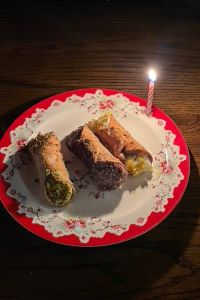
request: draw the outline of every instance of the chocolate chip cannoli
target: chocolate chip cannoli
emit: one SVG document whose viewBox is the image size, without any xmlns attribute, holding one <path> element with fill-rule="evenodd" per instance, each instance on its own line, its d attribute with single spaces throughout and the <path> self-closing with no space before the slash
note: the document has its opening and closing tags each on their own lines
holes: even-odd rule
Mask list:
<svg viewBox="0 0 200 300">
<path fill-rule="evenodd" d="M 74 188 L 72 183 L 70 180 L 69 175 L 64 163 L 62 154 L 60 153 L 61 147 L 60 143 L 56 135 L 52 132 L 48 133 L 40 134 L 35 138 L 30 141 L 27 146 L 31 154 L 36 165 L 40 181 L 41 186 L 44 192 L 46 198 L 49 203 L 55 206 L 64 206 L 68 204 L 72 200 L 74 192 Z"/>
<path fill-rule="evenodd" d="M 110 190 L 115 189 L 121 185 L 127 178 L 127 171 L 125 166 L 120 160 L 116 158 L 102 145 L 98 139 L 88 127 L 89 126 L 85 125 L 80 127 L 76 130 L 71 133 L 67 138 L 67 145 L 70 150 L 74 153 L 81 158 L 90 171 L 94 179 L 97 183 L 100 188 L 104 190 Z"/>
</svg>

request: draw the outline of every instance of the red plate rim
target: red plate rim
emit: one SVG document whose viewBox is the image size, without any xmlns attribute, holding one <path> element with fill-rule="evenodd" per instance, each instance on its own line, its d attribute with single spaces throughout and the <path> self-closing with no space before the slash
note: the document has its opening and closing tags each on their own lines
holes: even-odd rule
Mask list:
<svg viewBox="0 0 200 300">
<path fill-rule="evenodd" d="M 118 236 L 112 233 L 107 233 L 101 238 L 92 237 L 88 242 L 83 244 L 74 234 L 67 236 L 59 237 L 55 237 L 50 233 L 45 230 L 43 226 L 32 223 L 32 219 L 27 217 L 24 215 L 17 213 L 18 204 L 17 204 L 16 200 L 10 197 L 6 194 L 9 184 L 5 182 L 2 175 L 0 177 L 0 199 L 4 207 L 17 222 L 32 233 L 44 239 L 60 244 L 82 247 L 94 247 L 110 245 L 120 243 L 137 237 L 145 233 L 153 228 L 163 221 L 174 209 L 181 199 L 184 193 L 188 183 L 190 171 L 190 158 L 188 148 L 184 138 L 181 132 L 171 118 L 160 109 L 153 104 L 153 116 L 159 119 L 162 119 L 166 121 L 165 129 L 170 131 L 177 136 L 176 137 L 173 144 L 180 146 L 180 154 L 186 155 L 186 160 L 182 161 L 179 166 L 184 176 L 179 185 L 174 190 L 174 198 L 168 199 L 168 203 L 165 207 L 165 211 L 157 213 L 152 212 L 149 216 L 146 223 L 142 226 L 130 225 L 129 230 Z M 86 89 L 81 89 L 60 93 L 45 99 L 32 106 L 15 119 L 15 120 L 6 131 L 0 141 L 0 148 L 8 146 L 10 143 L 10 131 L 23 124 L 26 118 L 32 115 L 36 108 L 42 108 L 47 109 L 52 102 L 57 99 L 61 101 L 65 101 L 65 99 L 73 94 L 81 96 L 85 95 L 85 93 L 94 93 L 98 90 L 102 90 L 105 95 L 112 95 L 120 93 L 133 102 L 139 102 L 142 106 L 146 105 L 146 100 L 140 98 L 134 95 L 124 92 L 116 90 L 96 88 L 90 88 Z M 0 170 L 1 174 L 5 170 L 6 166 L 3 162 L 4 154 L 0 153 Z"/>
</svg>

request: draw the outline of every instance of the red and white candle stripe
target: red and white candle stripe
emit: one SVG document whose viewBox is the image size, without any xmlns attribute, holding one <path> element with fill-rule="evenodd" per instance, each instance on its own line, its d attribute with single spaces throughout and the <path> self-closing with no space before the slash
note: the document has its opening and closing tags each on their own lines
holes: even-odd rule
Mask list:
<svg viewBox="0 0 200 300">
<path fill-rule="evenodd" d="M 152 111 L 153 98 L 154 90 L 155 83 L 154 83 L 156 79 L 156 74 L 154 70 L 152 69 L 150 70 L 149 71 L 149 78 L 150 80 L 148 88 L 148 96 L 147 100 L 146 115 L 149 116 L 151 115 Z"/>
</svg>

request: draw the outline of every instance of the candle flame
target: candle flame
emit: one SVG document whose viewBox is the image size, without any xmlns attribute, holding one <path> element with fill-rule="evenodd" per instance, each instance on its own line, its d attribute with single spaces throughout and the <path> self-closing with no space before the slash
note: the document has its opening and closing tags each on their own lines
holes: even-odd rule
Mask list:
<svg viewBox="0 0 200 300">
<path fill-rule="evenodd" d="M 154 82 L 155 81 L 157 77 L 156 73 L 154 69 L 150 69 L 148 73 L 149 77 L 150 80 Z"/>
</svg>

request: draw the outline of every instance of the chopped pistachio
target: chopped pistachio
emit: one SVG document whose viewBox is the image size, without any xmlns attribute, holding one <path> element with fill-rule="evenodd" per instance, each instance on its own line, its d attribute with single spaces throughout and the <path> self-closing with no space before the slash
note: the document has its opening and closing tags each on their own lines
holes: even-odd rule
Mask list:
<svg viewBox="0 0 200 300">
<path fill-rule="evenodd" d="M 64 183 L 57 178 L 58 177 L 54 175 L 56 174 L 50 172 L 46 177 L 46 193 L 49 198 L 55 206 L 62 206 L 68 204 L 71 200 L 73 194 L 73 190 L 71 185 L 68 183 Z"/>
<path fill-rule="evenodd" d="M 29 143 L 28 142 L 28 147 L 33 147 L 33 151 L 35 152 L 39 151 L 42 147 L 43 146 L 44 146 L 47 141 L 48 143 L 48 139 L 55 133 L 52 132 L 47 133 L 43 134 L 43 135 L 39 133 L 36 138 L 31 139 Z"/>
</svg>

